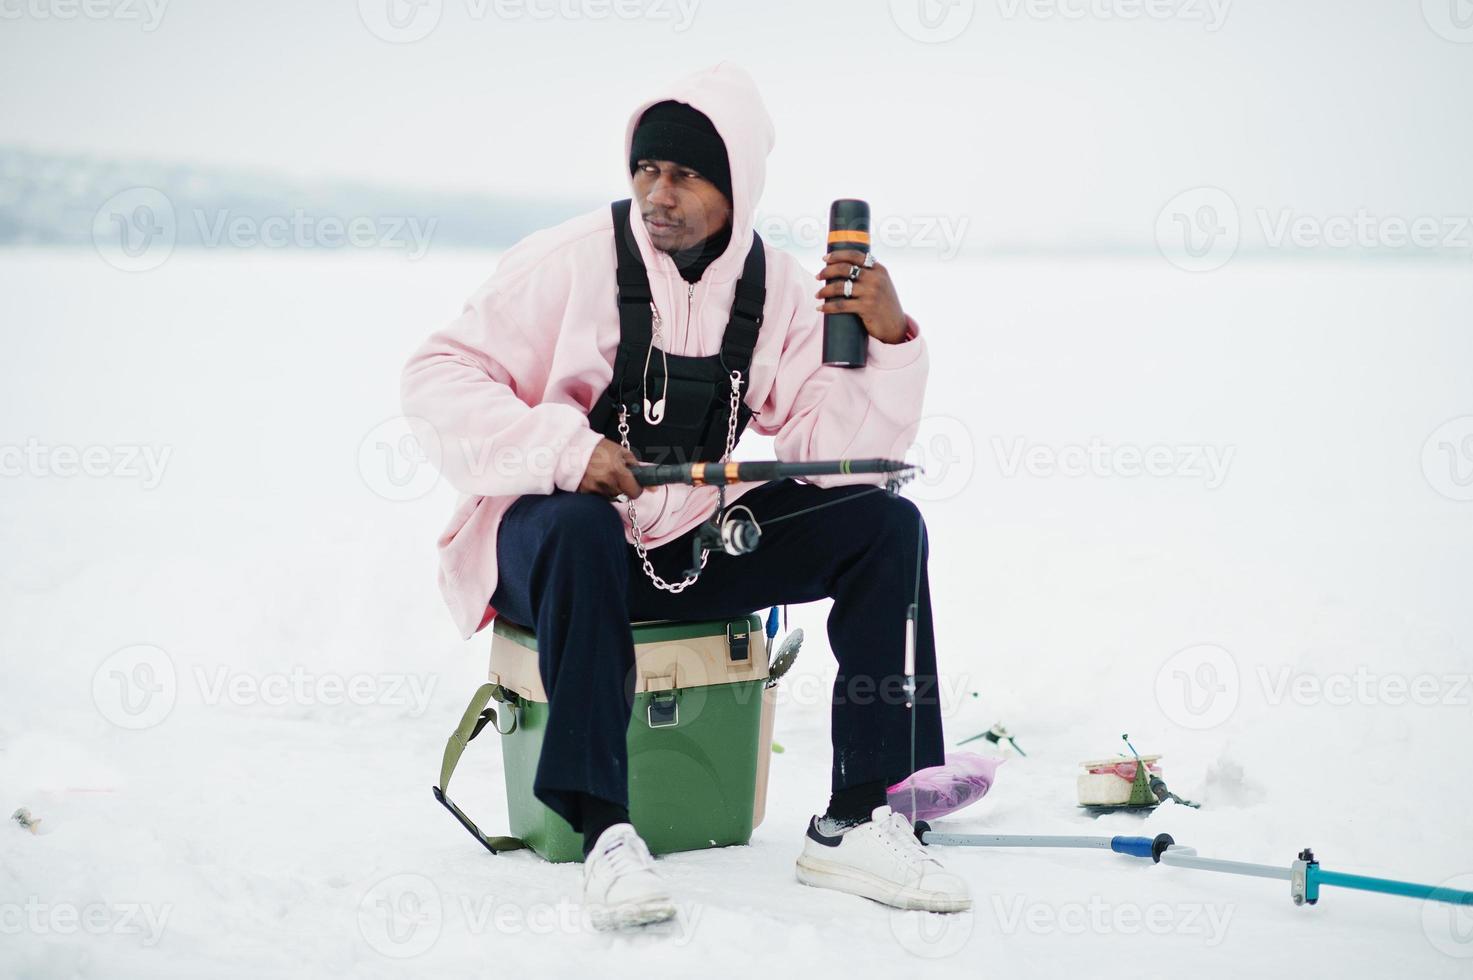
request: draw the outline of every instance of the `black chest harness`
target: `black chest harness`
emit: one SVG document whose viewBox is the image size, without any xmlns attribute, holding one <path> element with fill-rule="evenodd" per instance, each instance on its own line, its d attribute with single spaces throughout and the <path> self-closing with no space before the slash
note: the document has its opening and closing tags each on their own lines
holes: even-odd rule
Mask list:
<svg viewBox="0 0 1473 980">
<path fill-rule="evenodd" d="M 725 451 L 730 415 L 733 371 L 739 373 L 736 432 L 738 440 L 753 413 L 741 397 L 762 320 L 765 297 L 765 261 L 762 240 L 754 231 L 719 352 L 702 358 L 653 351 L 653 315 L 652 292 L 646 270 L 629 236 L 630 199 L 612 202 L 620 335 L 611 383 L 587 415 L 592 429 L 619 443 L 620 407 L 627 409 L 628 445 L 637 458 L 649 464 L 719 461 Z M 642 409 L 646 398 L 652 403 L 664 399 L 664 413 L 653 423 Z M 664 387 L 658 387 L 646 379 L 650 369 L 658 364 Z"/>
</svg>

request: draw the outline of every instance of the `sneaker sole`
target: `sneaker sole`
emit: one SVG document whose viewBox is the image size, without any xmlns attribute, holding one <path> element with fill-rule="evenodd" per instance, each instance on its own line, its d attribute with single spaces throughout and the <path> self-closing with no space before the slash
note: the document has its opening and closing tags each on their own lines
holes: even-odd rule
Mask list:
<svg viewBox="0 0 1473 980">
<path fill-rule="evenodd" d="M 590 917 L 596 929 L 603 930 L 611 930 L 636 927 L 658 923 L 672 918 L 676 912 L 675 906 L 667 899 L 650 899 L 640 902 L 627 903 L 611 906 L 593 905 L 589 907 Z"/>
<path fill-rule="evenodd" d="M 805 856 L 799 858 L 796 865 L 797 880 L 806 885 L 836 890 L 866 898 L 895 908 L 942 912 L 959 912 L 968 910 L 973 906 L 970 897 L 959 897 L 898 886 L 874 875 L 850 867 L 813 860 Z"/>
</svg>

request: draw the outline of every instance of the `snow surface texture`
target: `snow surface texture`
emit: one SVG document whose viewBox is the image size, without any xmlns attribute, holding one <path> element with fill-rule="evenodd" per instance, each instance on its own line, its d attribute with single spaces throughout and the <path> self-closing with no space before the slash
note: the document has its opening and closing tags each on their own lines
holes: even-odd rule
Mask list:
<svg viewBox="0 0 1473 980">
<path fill-rule="evenodd" d="M 750 845 L 660 858 L 683 913 L 673 928 L 617 938 L 589 931 L 573 909 L 580 869 L 482 852 L 429 795 L 444 740 L 485 669 L 487 639 L 460 642 L 435 592 L 433 542 L 454 500 L 450 489 L 394 463 L 399 365 L 424 334 L 453 315 L 495 260 L 435 250 L 427 259 L 178 254 L 152 272 L 123 274 L 87 252 L 32 252 L 0 257 L 7 330 L 0 372 L 0 446 L 109 447 L 109 476 L 70 475 L 65 455 L 0 480 L 0 806 L 39 818 L 39 833 L 0 826 L 0 975 L 114 977 L 469 974 L 835 976 L 1468 976 L 1473 970 L 1473 917 L 1421 902 L 1329 889 L 1316 909 L 1294 908 L 1284 882 L 1206 875 L 1094 852 L 937 850 L 977 899 L 972 915 L 928 917 L 798 885 L 792 872 L 806 818 L 827 799 L 826 605 L 791 608 L 809 641 L 782 689 L 767 818 Z M 1473 281 L 1462 266 L 1238 262 L 1195 276 L 1156 261 L 925 263 L 890 257 L 900 294 L 927 334 L 934 366 L 918 457 L 933 469 L 909 489 L 929 520 L 936 623 L 952 743 L 1002 719 L 1031 755 L 1006 763 L 990 796 L 944 824 L 953 831 L 1172 835 L 1208 855 L 1282 865 L 1310 844 L 1328 868 L 1473 887 L 1466 752 L 1473 729 L 1468 561 L 1473 542 L 1469 489 Z M 1115 753 L 1125 731 L 1142 752 L 1161 752 L 1171 788 L 1205 807 L 1090 819 L 1074 809 L 1075 763 Z M 500 758 L 493 738 L 468 752 L 453 794 L 490 831 L 503 830 Z M 1168 475 L 1130 475 L 1130 448 L 1232 453 L 1224 474 L 1188 460 Z M 1103 474 L 1049 475 L 1049 460 L 1089 463 L 1091 439 L 1108 449 Z M 170 452 L 160 480 L 150 480 L 142 450 Z M 771 444 L 749 435 L 739 454 L 761 458 Z"/>
</svg>

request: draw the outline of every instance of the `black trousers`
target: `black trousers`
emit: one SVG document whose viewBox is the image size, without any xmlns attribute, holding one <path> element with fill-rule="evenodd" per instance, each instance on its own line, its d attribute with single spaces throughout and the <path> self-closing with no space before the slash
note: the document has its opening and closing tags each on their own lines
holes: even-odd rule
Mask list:
<svg viewBox="0 0 1473 980">
<path fill-rule="evenodd" d="M 522 496 L 505 514 L 498 535 L 498 586 L 491 600 L 498 613 L 536 631 L 540 671 L 549 700 L 548 724 L 533 789 L 536 797 L 580 831 L 579 793 L 628 806 L 626 731 L 630 722 L 635 678 L 631 620 L 658 619 L 692 620 L 740 616 L 776 605 L 834 599 L 826 630 L 839 669 L 832 693 L 832 790 L 878 781 L 893 784 L 911 773 L 911 715 L 902 693 L 907 608 L 914 596 L 920 556 L 916 652 L 915 769 L 944 762 L 924 526 L 914 503 L 869 485 L 826 488 L 784 479 L 751 490 L 738 501 L 750 508 L 763 531 L 757 551 L 737 558 L 714 550 L 697 582 L 677 595 L 657 589 L 649 580 L 613 506 L 602 496 L 564 492 Z M 669 582 L 680 581 L 692 560 L 693 531 L 648 553 L 657 572 Z M 836 505 L 767 525 L 766 520 L 838 500 Z"/>
</svg>

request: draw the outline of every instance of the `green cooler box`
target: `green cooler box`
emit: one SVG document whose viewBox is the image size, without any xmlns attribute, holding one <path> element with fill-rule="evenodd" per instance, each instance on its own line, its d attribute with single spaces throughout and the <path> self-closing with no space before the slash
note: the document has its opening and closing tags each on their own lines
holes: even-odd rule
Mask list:
<svg viewBox="0 0 1473 980">
<path fill-rule="evenodd" d="M 632 623 L 636 657 L 635 702 L 628 732 L 630 814 L 632 822 L 654 854 L 747 843 L 764 813 L 774 708 L 761 617 L 755 614 L 735 619 L 694 622 L 649 621 Z M 497 620 L 494 624 L 489 679 L 496 687 L 508 809 L 511 834 L 549 861 L 582 861 L 581 835 L 534 797 L 532 789 L 549 710 L 538 667 L 536 637 L 523 627 Z"/>
</svg>

